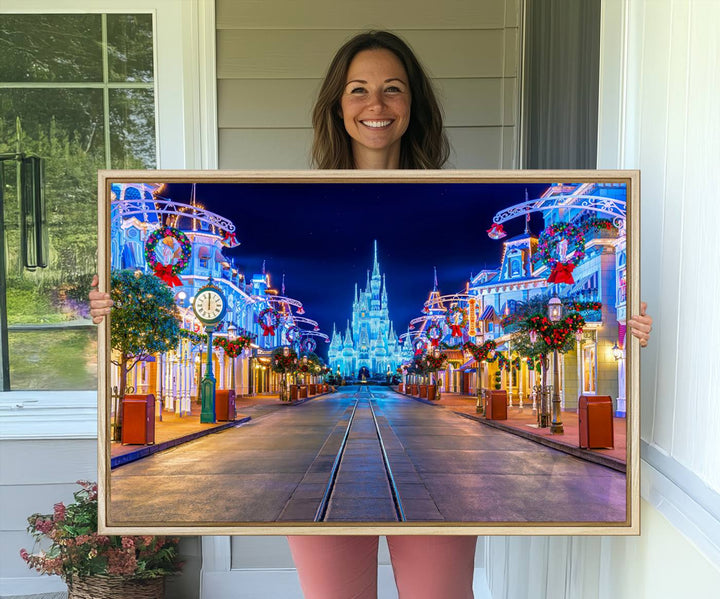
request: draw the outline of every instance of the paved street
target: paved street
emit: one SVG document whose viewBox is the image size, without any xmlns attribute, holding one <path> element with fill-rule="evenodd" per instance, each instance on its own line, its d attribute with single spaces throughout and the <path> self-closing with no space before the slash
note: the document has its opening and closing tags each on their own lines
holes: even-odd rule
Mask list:
<svg viewBox="0 0 720 599">
<path fill-rule="evenodd" d="M 148 457 L 111 471 L 111 524 L 171 524 L 313 521 L 326 494 L 324 521 L 382 522 L 399 521 L 494 522 L 612 522 L 625 520 L 625 475 L 459 416 L 451 412 L 407 398 L 385 387 L 360 387 L 355 386 L 299 405 L 258 411 L 248 423 Z M 387 473 L 375 425 L 377 421 L 391 475 Z M 347 441 L 341 461 L 336 459 L 347 431 Z M 334 463 L 337 471 L 331 481 Z"/>
</svg>

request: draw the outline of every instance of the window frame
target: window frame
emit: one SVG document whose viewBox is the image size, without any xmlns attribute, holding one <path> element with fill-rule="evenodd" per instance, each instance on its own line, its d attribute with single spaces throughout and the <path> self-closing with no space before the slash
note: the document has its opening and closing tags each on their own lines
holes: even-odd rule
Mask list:
<svg viewBox="0 0 720 599">
<path fill-rule="evenodd" d="M 213 0 L 131 0 L 94 0 L 88 3 L 74 0 L 26 0 L 20 5 L 12 0 L 0 0 L 0 14 L 151 14 L 153 19 L 154 85 L 157 169 L 217 169 L 217 126 L 215 48 L 215 8 Z M 92 438 L 97 438 L 96 412 L 97 391 L 72 391 L 17 390 L 0 393 L 1 439 Z M 53 427 L 38 427 L 36 418 L 28 418 L 28 408 L 42 412 L 45 418 L 54 423 Z M 48 414 L 62 410 L 63 418 L 58 420 Z"/>
</svg>

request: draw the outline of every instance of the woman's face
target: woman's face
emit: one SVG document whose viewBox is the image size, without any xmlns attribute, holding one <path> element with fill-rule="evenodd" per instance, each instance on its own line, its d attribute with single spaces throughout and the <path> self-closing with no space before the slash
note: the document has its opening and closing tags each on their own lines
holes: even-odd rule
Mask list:
<svg viewBox="0 0 720 599">
<path fill-rule="evenodd" d="M 391 51 L 382 49 L 360 51 L 350 63 L 340 104 L 345 128 L 352 139 L 353 155 L 357 164 L 365 157 L 384 158 L 399 158 L 401 138 L 407 129 L 410 120 L 411 96 L 408 78 L 402 63 Z"/>
</svg>

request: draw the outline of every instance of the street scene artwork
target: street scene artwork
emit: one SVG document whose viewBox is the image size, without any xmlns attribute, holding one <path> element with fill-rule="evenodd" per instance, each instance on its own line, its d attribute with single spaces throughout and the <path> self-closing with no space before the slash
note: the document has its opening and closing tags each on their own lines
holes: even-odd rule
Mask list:
<svg viewBox="0 0 720 599">
<path fill-rule="evenodd" d="M 357 173 L 100 171 L 101 288 L 110 291 L 115 305 L 100 330 L 100 450 L 101 528 L 110 531 L 265 534 L 358 532 L 421 533 L 438 527 L 457 534 L 546 534 L 551 529 L 567 534 L 637 534 L 638 409 L 636 344 L 625 325 L 639 305 L 637 226 L 639 177 L 636 171 L 379 173 L 358 177 Z"/>
</svg>

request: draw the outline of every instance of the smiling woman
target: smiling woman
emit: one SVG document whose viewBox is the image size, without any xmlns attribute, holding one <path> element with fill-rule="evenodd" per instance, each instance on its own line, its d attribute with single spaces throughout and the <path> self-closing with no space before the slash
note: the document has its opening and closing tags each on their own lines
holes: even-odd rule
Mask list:
<svg viewBox="0 0 720 599">
<path fill-rule="evenodd" d="M 388 32 L 372 31 L 354 37 L 339 49 L 329 67 L 314 107 L 312 120 L 314 132 L 312 155 L 314 166 L 323 169 L 340 169 L 365 168 L 440 169 L 449 157 L 449 145 L 442 127 L 442 116 L 433 87 L 424 69 L 405 42 Z"/>
<path fill-rule="evenodd" d="M 367 168 L 384 169 L 389 168 L 388 164 L 399 164 L 401 139 L 408 127 L 410 115 L 411 96 L 404 67 L 398 58 L 389 50 L 377 49 L 359 52 L 352 61 L 347 74 L 347 83 L 341 99 L 341 113 L 346 131 L 352 139 L 352 148 L 356 168 Z"/>
</svg>

